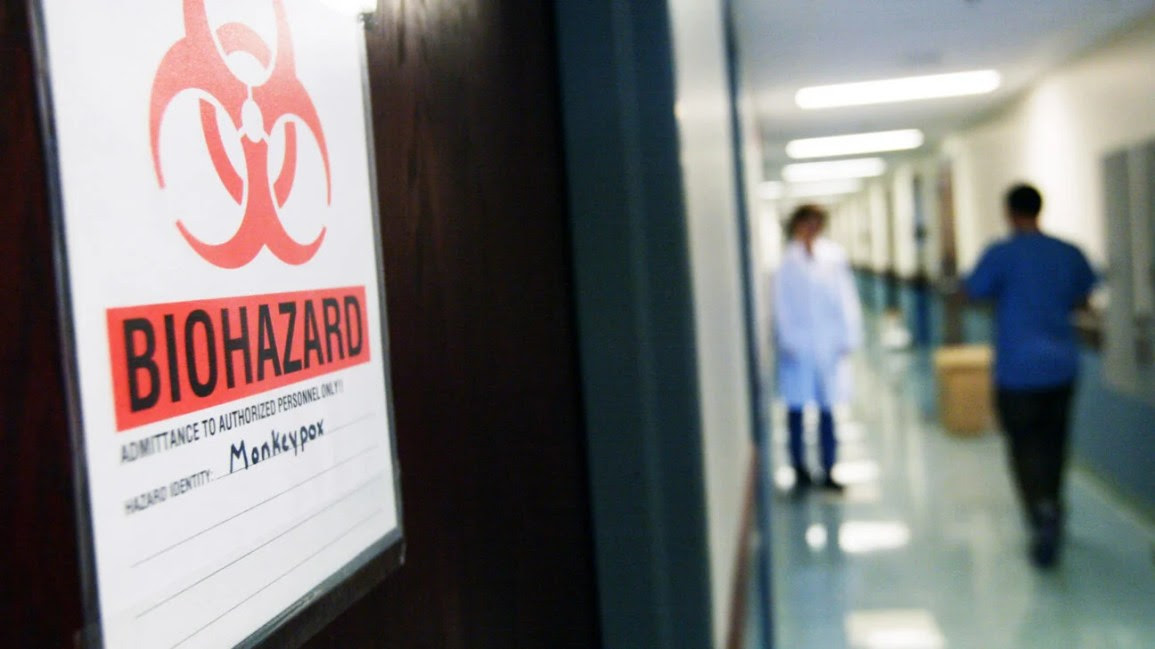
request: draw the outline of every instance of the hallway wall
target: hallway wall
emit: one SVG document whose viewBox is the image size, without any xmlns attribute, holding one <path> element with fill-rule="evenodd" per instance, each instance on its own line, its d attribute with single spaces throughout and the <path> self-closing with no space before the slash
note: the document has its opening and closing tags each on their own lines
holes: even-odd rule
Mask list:
<svg viewBox="0 0 1155 649">
<path fill-rule="evenodd" d="M 1058 235 L 1080 243 L 1097 266 L 1105 263 L 1106 235 L 1100 161 L 1103 154 L 1155 135 L 1155 82 L 1151 72 L 1155 67 L 1155 16 L 1151 16 L 1084 56 L 1050 73 L 1007 110 L 945 140 L 943 151 L 954 163 L 960 261 L 962 269 L 970 269 L 987 241 L 1006 232 L 1001 206 L 1002 194 L 1011 183 L 1024 180 L 1035 183 L 1045 197 L 1043 226 Z"/>
<path fill-rule="evenodd" d="M 890 214 L 887 198 L 887 184 L 884 180 L 868 183 L 866 194 L 866 209 L 868 228 L 870 234 L 869 243 L 869 256 L 868 267 L 879 273 L 885 273 L 891 266 L 891 249 L 889 237 L 889 224 Z"/>
<path fill-rule="evenodd" d="M 835 218 L 850 223 L 833 225 L 832 234 L 847 245 L 857 266 L 881 272 L 893 265 L 901 276 L 911 277 L 916 266 L 913 235 L 914 201 L 922 200 L 929 231 L 927 255 L 932 277 L 939 269 L 937 183 L 942 163 L 949 163 L 952 174 L 960 271 L 967 272 L 987 243 L 1007 233 L 1002 204 L 1004 190 L 1015 182 L 1028 181 L 1039 187 L 1045 197 L 1043 227 L 1082 246 L 1097 268 L 1106 263 L 1106 228 L 1100 162 L 1104 154 L 1155 136 L 1155 84 L 1149 71 L 1155 67 L 1155 18 L 1152 14 L 1082 56 L 1049 73 L 1012 104 L 943 139 L 939 146 L 928 152 L 898 157 L 887 176 L 867 182 L 865 190 L 836 202 Z M 885 244 L 886 222 L 893 217 L 901 237 L 893 254 Z M 923 197 L 915 198 L 911 181 L 915 174 L 922 176 Z M 892 190 L 892 212 L 887 211 L 883 192 Z"/>
<path fill-rule="evenodd" d="M 910 278 L 914 276 L 918 268 L 916 241 L 914 236 L 917 198 L 914 191 L 915 165 L 907 164 L 896 168 L 890 179 L 891 194 L 893 198 L 891 212 L 895 234 L 895 246 L 890 259 L 891 269 L 902 277 Z"/>
<path fill-rule="evenodd" d="M 752 456 L 751 403 L 743 301 L 746 293 L 740 277 L 743 261 L 739 240 L 740 219 L 733 148 L 736 144 L 730 121 L 731 99 L 729 87 L 722 3 L 716 0 L 671 0 L 669 4 L 674 38 L 678 127 L 681 164 L 691 258 L 705 471 L 714 637 L 717 648 L 725 643 L 734 577 L 734 558 L 744 534 L 741 525 L 748 465 Z"/>
<path fill-rule="evenodd" d="M 723 392 L 743 366 L 741 331 L 718 330 L 740 318 L 741 305 L 728 299 L 740 268 L 735 243 L 734 180 L 709 168 L 716 162 L 733 172 L 728 94 L 721 52 L 716 3 L 674 5 L 668 0 L 593 0 L 556 4 L 576 293 L 602 628 L 602 646 L 616 648 L 697 649 L 714 645 L 722 635 L 734 555 L 725 556 L 738 534 L 737 521 L 729 522 L 741 488 L 726 490 L 732 473 L 741 473 L 741 430 L 720 428 L 749 414 L 719 410 L 742 395 Z M 675 62 L 685 43 L 686 11 L 705 11 L 704 49 L 680 71 Z M 725 358 L 741 359 L 735 366 L 718 365 Z M 723 293 L 701 295 L 701 287 Z M 704 304 L 720 311 L 703 313 Z"/>
</svg>

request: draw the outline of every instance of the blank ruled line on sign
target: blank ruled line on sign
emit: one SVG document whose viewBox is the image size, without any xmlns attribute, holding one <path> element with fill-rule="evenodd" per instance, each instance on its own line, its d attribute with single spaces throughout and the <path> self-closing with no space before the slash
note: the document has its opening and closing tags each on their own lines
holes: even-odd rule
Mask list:
<svg viewBox="0 0 1155 649">
<path fill-rule="evenodd" d="M 192 633 L 173 645 L 172 649 L 181 646 L 218 621 L 295 571 L 309 561 L 351 534 L 357 529 L 378 515 L 382 513 L 382 509 L 378 508 L 367 516 L 361 519 L 350 527 L 293 566 L 270 581 L 260 588 L 207 622 Z"/>
<path fill-rule="evenodd" d="M 343 503 L 351 497 L 382 478 L 384 473 L 380 472 L 320 507 L 288 528 L 283 530 L 265 541 L 253 547 L 244 553 L 177 591 L 165 598 L 158 601 L 137 615 L 138 619 L 145 616 L 204 582 L 263 548 L 276 541 L 320 515 Z"/>
<path fill-rule="evenodd" d="M 373 443 L 339 462 L 320 471 L 301 481 L 296 483 L 282 491 L 278 492 L 259 502 L 193 534 L 142 559 L 131 566 L 136 568 L 165 554 L 198 537 L 262 506 L 346 464 L 375 450 L 378 445 Z"/>
</svg>

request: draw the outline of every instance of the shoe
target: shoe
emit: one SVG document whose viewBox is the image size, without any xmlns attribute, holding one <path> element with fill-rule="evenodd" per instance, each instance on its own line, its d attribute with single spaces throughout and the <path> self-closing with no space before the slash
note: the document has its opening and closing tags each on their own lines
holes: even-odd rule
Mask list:
<svg viewBox="0 0 1155 649">
<path fill-rule="evenodd" d="M 841 493 L 845 491 L 845 486 L 841 483 L 837 481 L 831 476 L 826 476 L 821 485 L 821 488 L 827 491 Z"/>
<path fill-rule="evenodd" d="M 1030 557 L 1033 564 L 1037 567 L 1045 570 L 1054 568 L 1058 562 L 1061 537 L 1061 518 L 1056 512 L 1044 511 L 1035 521 L 1030 548 Z"/>
<path fill-rule="evenodd" d="M 1037 568 L 1045 570 L 1053 569 L 1058 564 L 1058 555 L 1059 545 L 1057 536 L 1043 533 L 1036 533 L 1031 542 L 1030 551 L 1030 557 L 1032 562 Z"/>
<path fill-rule="evenodd" d="M 800 495 L 815 485 L 813 479 L 808 470 L 801 468 L 794 468 L 795 478 L 793 489 L 793 494 Z"/>
</svg>

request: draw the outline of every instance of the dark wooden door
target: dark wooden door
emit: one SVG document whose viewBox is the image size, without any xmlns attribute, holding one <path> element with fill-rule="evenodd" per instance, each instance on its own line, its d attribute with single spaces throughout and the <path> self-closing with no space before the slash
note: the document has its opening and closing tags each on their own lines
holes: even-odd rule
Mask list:
<svg viewBox="0 0 1155 649">
<path fill-rule="evenodd" d="M 577 372 L 551 14 L 547 2 L 453 0 L 434 2 L 387 2 L 371 28 L 369 47 L 398 436 L 408 550 L 407 566 L 315 639 L 311 647 L 563 648 L 597 646 L 596 610 Z"/>
<path fill-rule="evenodd" d="M 68 647 L 83 624 L 71 449 L 65 407 L 52 251 L 52 226 L 48 213 L 48 195 L 35 92 L 31 42 L 24 2 L 5 0 L 0 6 L 0 449 L 0 604 L 0 647 Z"/>
<path fill-rule="evenodd" d="M 574 327 L 551 5 L 533 0 L 388 0 L 369 26 L 368 46 L 392 356 L 393 383 L 407 550 L 406 564 L 311 639 L 309 647 L 488 648 L 597 646 L 599 637 Z M 69 437 L 60 397 L 63 387 L 45 168 L 37 118 L 26 9 L 21 0 L 5 0 L 0 15 L 0 101 L 4 107 L 0 128 L 0 337 L 0 445 L 0 524 L 3 528 L 0 646 L 69 646 L 83 622 Z"/>
</svg>

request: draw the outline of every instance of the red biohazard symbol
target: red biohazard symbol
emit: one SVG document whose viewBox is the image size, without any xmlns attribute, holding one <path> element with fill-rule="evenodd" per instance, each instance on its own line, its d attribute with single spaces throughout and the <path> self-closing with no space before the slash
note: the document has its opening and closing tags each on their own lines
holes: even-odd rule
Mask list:
<svg viewBox="0 0 1155 649">
<path fill-rule="evenodd" d="M 293 188 L 297 159 L 297 133 L 294 121 L 284 121 L 284 158 L 276 179 L 270 180 L 269 155 L 270 137 L 279 121 L 295 118 L 307 127 L 317 142 L 325 168 L 326 202 L 331 201 L 331 179 L 327 150 L 320 121 L 310 97 L 296 75 L 291 39 L 282 0 L 272 0 L 277 28 L 275 60 L 267 45 L 252 28 L 237 22 L 225 23 L 214 31 L 222 50 L 216 47 L 203 0 L 184 0 L 183 9 L 186 35 L 167 51 L 156 74 L 151 92 L 150 139 L 154 167 L 160 187 L 165 185 L 159 154 L 159 131 L 166 108 L 176 95 L 187 90 L 198 91 L 217 101 L 237 129 L 243 152 L 245 169 L 240 174 L 228 157 L 217 121 L 217 107 L 204 96 L 199 100 L 201 127 L 215 172 L 233 200 L 244 208 L 239 229 L 227 242 L 212 245 L 195 238 L 179 220 L 176 227 L 194 250 L 210 263 L 223 268 L 237 268 L 251 262 L 264 246 L 285 263 L 300 265 L 315 256 L 326 234 L 323 227 L 315 240 L 307 244 L 298 243 L 286 231 L 278 215 Z M 257 85 L 247 85 L 232 73 L 223 57 L 240 51 L 252 55 L 268 72 L 267 80 Z"/>
</svg>

